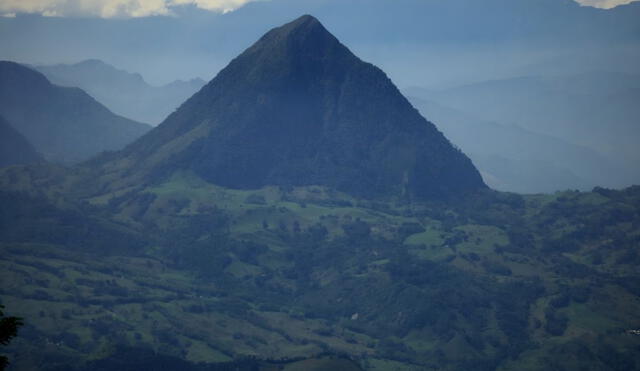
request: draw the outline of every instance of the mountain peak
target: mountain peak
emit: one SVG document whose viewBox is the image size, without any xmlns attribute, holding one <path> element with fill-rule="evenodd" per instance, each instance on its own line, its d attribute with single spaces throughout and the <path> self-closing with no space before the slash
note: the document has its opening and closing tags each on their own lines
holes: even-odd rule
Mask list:
<svg viewBox="0 0 640 371">
<path fill-rule="evenodd" d="M 316 32 L 322 32 L 329 36 L 330 34 L 324 27 L 319 20 L 314 17 L 310 15 L 304 15 L 282 26 L 275 28 L 269 32 L 265 35 L 266 37 L 276 35 L 291 35 L 303 33 Z"/>
<path fill-rule="evenodd" d="M 106 66 L 111 67 L 113 66 L 109 65 L 103 61 L 98 59 L 86 59 L 75 64 L 79 66 L 85 65 L 88 66 L 98 66 L 102 67 Z"/>
<path fill-rule="evenodd" d="M 151 181 L 161 181 L 176 171 L 190 170 L 206 181 L 226 187 L 240 189 L 254 189 L 269 185 L 291 186 L 322 185 L 361 197 L 394 196 L 421 199 L 453 195 L 485 187 L 479 174 L 469 159 L 449 143 L 433 124 L 425 120 L 402 95 L 382 70 L 357 58 L 312 16 L 303 16 L 268 33 L 234 60 L 201 90 L 149 134 L 127 148 L 120 156 L 129 157 L 126 162 L 140 168 L 129 173 L 151 174 Z"/>
<path fill-rule="evenodd" d="M 346 49 L 316 18 L 310 15 L 304 15 L 282 26 L 273 29 L 267 33 L 247 51 L 250 52 L 259 49 L 265 49 L 270 50 L 274 48 L 282 50 L 284 48 L 290 52 L 302 49 L 308 54 L 314 51 L 318 54 L 326 53 L 328 48 L 334 48 L 339 46 Z"/>
<path fill-rule="evenodd" d="M 283 26 L 284 27 L 302 28 L 315 27 L 322 26 L 318 19 L 308 14 L 306 14 L 301 16 L 293 21 Z"/>
</svg>

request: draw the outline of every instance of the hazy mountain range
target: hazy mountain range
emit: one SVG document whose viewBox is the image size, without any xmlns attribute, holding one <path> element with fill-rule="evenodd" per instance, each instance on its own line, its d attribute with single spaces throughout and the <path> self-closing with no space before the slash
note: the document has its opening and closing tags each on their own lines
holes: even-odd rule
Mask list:
<svg viewBox="0 0 640 371">
<path fill-rule="evenodd" d="M 583 7 L 571 0 L 450 0 L 408 0 L 400 2 L 391 0 L 273 0 L 253 2 L 233 12 L 217 14 L 188 7 L 178 9 L 175 17 L 154 17 L 114 21 L 86 18 L 67 18 L 63 23 L 54 18 L 20 14 L 13 18 L 1 18 L 0 57 L 38 65 L 73 62 L 93 58 L 104 60 L 127 70 L 144 72 L 145 79 L 159 86 L 177 79 L 187 80 L 197 76 L 209 79 L 248 44 L 272 27 L 304 13 L 312 13 L 329 26 L 340 39 L 360 56 L 382 67 L 399 86 L 458 84 L 523 75 L 523 71 L 537 74 L 561 70 L 583 71 L 597 69 L 636 73 L 640 64 L 640 52 L 633 45 L 639 39 L 638 22 L 640 6 L 637 2 L 607 10 Z"/>
<path fill-rule="evenodd" d="M 138 121 L 156 125 L 162 121 L 181 104 L 203 86 L 206 82 L 198 78 L 194 78 L 188 81 L 177 81 L 158 87 L 149 85 L 140 74 L 123 71 L 98 60 L 87 60 L 76 64 L 68 65 L 36 66 L 35 68 L 46 76 L 52 83 L 62 86 L 79 87 L 85 91 L 116 114 Z"/>
<path fill-rule="evenodd" d="M 501 137 L 484 135 L 487 141 L 480 143 L 485 151 L 467 151 L 491 185 L 504 190 L 535 192 L 569 188 L 588 189 L 596 185 L 622 187 L 638 182 L 637 110 L 640 49 L 636 47 L 639 36 L 640 2 L 606 10 L 582 6 L 571 0 L 450 0 L 409 0 L 400 2 L 388 0 L 356 0 L 347 2 L 335 0 L 273 0 L 250 3 L 233 12 L 217 14 L 188 7 L 179 8 L 174 17 L 110 20 L 83 18 L 68 18 L 63 22 L 47 17 L 19 14 L 14 18 L 0 18 L 0 56 L 37 65 L 54 83 L 80 87 L 115 113 L 156 125 L 199 88 L 203 81 L 167 83 L 177 79 L 190 80 L 197 76 L 211 78 L 247 45 L 273 26 L 305 13 L 314 13 L 356 54 L 380 66 L 399 87 L 418 86 L 427 89 L 428 93 L 406 90 L 408 94 L 463 113 L 472 121 L 494 123 L 508 128 L 514 125 L 536 136 L 536 142 L 558 150 L 521 153 L 500 146 Z M 446 132 L 449 119 L 432 117 L 422 109 L 422 114 Z M 451 141 L 466 151 L 471 139 L 452 135 Z M 112 63 L 118 70 L 95 60 L 72 64 L 51 66 L 59 62 L 70 63 L 96 57 Z M 527 143 L 526 134 L 518 129 L 510 132 Z M 138 72 L 145 76 L 129 73 L 118 69 Z"/>
<path fill-rule="evenodd" d="M 549 191 L 569 188 L 588 189 L 596 185 L 619 188 L 640 182 L 640 173 L 636 164 L 640 157 L 640 150 L 634 139 L 640 135 L 638 120 L 640 112 L 636 103 L 640 86 L 640 75 L 606 72 L 591 72 L 579 74 L 543 77 L 527 77 L 490 81 L 446 89 L 409 88 L 405 90 L 407 95 L 415 97 L 414 102 L 424 115 L 433 119 L 450 138 L 471 156 L 479 167 L 494 178 L 489 183 L 500 189 L 528 192 L 535 191 Z"/>
<path fill-rule="evenodd" d="M 582 145 L 577 145 L 553 136 L 533 132 L 515 125 L 507 125 L 481 119 L 476 116 L 433 102 L 411 97 L 411 101 L 426 117 L 430 117 L 450 140 L 468 154 L 480 171 L 488 185 L 495 189 L 522 193 L 553 192 L 560 190 L 573 189 L 589 190 L 595 186 L 620 187 L 634 183 L 628 168 L 593 149 Z"/>
<path fill-rule="evenodd" d="M 590 146 L 607 155 L 614 155 L 620 160 L 635 162 L 640 158 L 639 148 L 627 139 L 638 136 L 640 128 L 637 124 L 640 113 L 640 107 L 636 103 L 640 89 L 640 75 L 609 72 L 594 72 L 568 76 L 542 77 L 525 77 L 502 80 L 493 80 L 431 92 L 424 91 L 421 96 L 477 116 L 483 119 L 508 124 L 515 124 L 535 132 L 556 136 L 577 144 Z M 419 91 L 415 90 L 409 94 L 420 95 Z"/>
<path fill-rule="evenodd" d="M 405 92 L 424 117 L 433 121 L 453 143 L 470 156 L 490 186 L 499 190 L 531 193 L 575 189 L 587 190 L 599 186 L 619 188 L 633 184 L 640 179 L 634 162 L 639 153 L 632 139 L 636 137 L 634 121 L 638 114 L 634 98 L 640 84 L 638 75 L 609 72 L 588 72 L 577 74 L 542 77 L 527 77 L 484 82 L 446 89 L 407 88 Z M 139 74 L 126 72 L 95 59 L 71 65 L 37 67 L 59 84 L 80 87 L 88 91 L 101 102 L 108 101 L 121 112 L 144 115 L 143 111 L 157 119 L 169 114 L 185 100 L 205 84 L 196 78 L 187 83 L 178 81 L 159 88 L 149 86 Z M 583 129 L 584 125 L 591 125 L 588 131 Z"/>
<path fill-rule="evenodd" d="M 640 178 L 635 161 L 639 152 L 633 140 L 637 135 L 635 122 L 638 116 L 635 94 L 640 87 L 640 76 L 631 74 L 608 72 L 584 72 L 586 73 L 540 77 L 526 77 L 484 82 L 445 89 L 407 88 L 405 92 L 424 117 L 433 121 L 453 143 L 470 156 L 489 185 L 499 190 L 531 193 L 575 189 L 588 190 L 596 186 L 620 188 L 638 182 Z M 80 87 L 92 93 L 101 103 L 104 99 L 121 112 L 142 115 L 145 110 L 150 116 L 163 117 L 201 88 L 204 82 L 194 78 L 189 83 L 177 82 L 158 88 L 149 86 L 139 74 L 125 72 L 95 59 L 71 65 L 51 66 L 38 68 L 60 84 Z"/>
<path fill-rule="evenodd" d="M 49 161 L 64 163 L 73 163 L 85 160 L 103 151 L 120 149 L 150 129 L 150 126 L 116 115 L 79 88 L 62 87 L 51 84 L 43 74 L 16 63 L 3 61 L 0 64 L 0 113 L 19 132 Z"/>
</svg>

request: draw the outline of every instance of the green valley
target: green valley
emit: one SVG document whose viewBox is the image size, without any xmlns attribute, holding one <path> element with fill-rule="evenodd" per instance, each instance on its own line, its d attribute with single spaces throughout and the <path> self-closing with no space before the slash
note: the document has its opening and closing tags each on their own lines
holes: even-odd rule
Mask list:
<svg viewBox="0 0 640 371">
<path fill-rule="evenodd" d="M 294 359 L 329 354 L 347 356 L 368 369 L 518 369 L 611 367 L 614 356 L 620 370 L 638 365 L 637 336 L 628 331 L 638 328 L 638 257 L 640 187 L 615 192 L 599 188 L 589 193 L 566 192 L 545 196 L 524 196 L 487 191 L 446 204 L 361 200 L 319 186 L 233 190 L 211 185 L 186 172 L 177 173 L 161 184 L 86 198 L 60 197 L 66 188 L 58 171 L 39 171 L 53 178 L 35 177 L 36 167 L 15 167 L 4 170 L 2 180 L 13 179 L 18 188 L 3 184 L 2 299 L 7 308 L 25 318 L 27 324 L 10 348 L 13 360 L 22 367 L 77 364 L 107 357 L 121 347 L 140 347 L 193 362 L 219 363 L 250 356 L 260 359 Z M 562 353 L 580 351 L 580 357 L 565 358 Z M 47 233 L 45 226 L 59 223 Z"/>
</svg>

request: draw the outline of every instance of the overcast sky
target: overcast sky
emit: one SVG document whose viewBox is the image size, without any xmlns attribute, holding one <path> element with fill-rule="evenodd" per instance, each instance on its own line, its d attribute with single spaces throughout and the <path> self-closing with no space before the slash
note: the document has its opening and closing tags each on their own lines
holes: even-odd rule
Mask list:
<svg viewBox="0 0 640 371">
<path fill-rule="evenodd" d="M 69 16 L 78 17 L 124 18 L 133 17 L 142 17 L 174 14 L 176 8 L 190 5 L 202 9 L 222 13 L 232 11 L 251 1 L 269 1 L 267 0 L 0 0 L 0 14 L 6 17 L 11 17 L 19 13 L 32 13 L 50 16 L 65 17 Z M 616 6 L 629 3 L 638 0 L 575 0 L 582 4 L 602 8 L 612 8 Z"/>
</svg>

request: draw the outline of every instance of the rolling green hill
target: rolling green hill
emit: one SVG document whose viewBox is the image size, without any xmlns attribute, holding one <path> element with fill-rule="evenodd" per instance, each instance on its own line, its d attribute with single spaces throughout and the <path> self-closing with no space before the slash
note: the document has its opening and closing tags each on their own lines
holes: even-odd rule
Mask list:
<svg viewBox="0 0 640 371">
<path fill-rule="evenodd" d="M 359 199 L 318 186 L 283 189 L 275 186 L 245 192 L 211 185 L 191 173 L 178 174 L 163 184 L 81 200 L 49 198 L 64 189 L 52 187 L 48 196 L 39 186 L 60 177 L 60 169 L 13 167 L 2 173 L 1 298 L 6 307 L 24 317 L 27 324 L 9 350 L 18 369 L 74 365 L 109 356 L 119 346 L 152 349 L 155 353 L 197 362 L 219 363 L 250 356 L 266 359 L 306 357 L 328 353 L 349 355 L 366 369 L 487 369 L 516 370 L 567 369 L 632 369 L 638 366 L 637 336 L 628 331 L 640 328 L 637 317 L 639 277 L 636 273 L 640 195 L 638 187 L 620 191 L 569 192 L 546 196 L 521 196 L 490 191 L 448 205 L 433 203 L 395 204 Z"/>
</svg>

